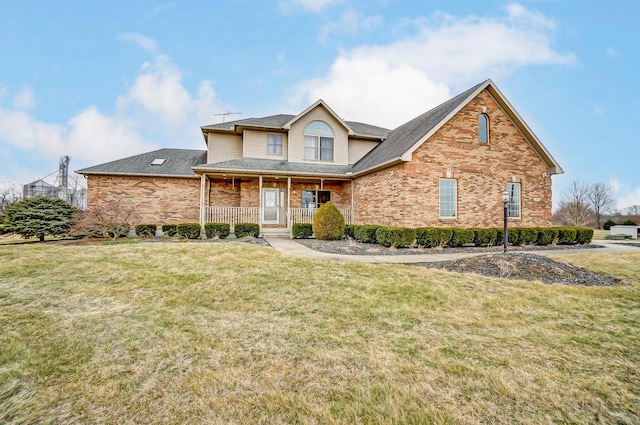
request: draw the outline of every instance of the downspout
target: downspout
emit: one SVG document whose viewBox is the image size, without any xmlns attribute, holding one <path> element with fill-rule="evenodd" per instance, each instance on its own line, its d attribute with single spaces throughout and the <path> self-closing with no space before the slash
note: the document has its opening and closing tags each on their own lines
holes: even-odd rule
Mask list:
<svg viewBox="0 0 640 425">
<path fill-rule="evenodd" d="M 260 229 L 262 232 L 263 218 L 262 193 L 263 179 L 262 175 L 260 175 L 259 178 L 259 223 Z"/>
<path fill-rule="evenodd" d="M 351 221 L 353 222 L 348 224 L 355 224 L 355 211 L 354 200 L 355 194 L 354 196 L 355 190 L 354 183 L 354 179 L 351 179 Z"/>
<path fill-rule="evenodd" d="M 290 216 L 290 204 L 291 184 L 291 177 L 287 177 L 287 210 L 286 214 L 287 222 L 287 228 L 290 235 L 291 238 L 292 236 L 291 232 L 292 232 Z"/>
<path fill-rule="evenodd" d="M 201 175 L 200 199 L 200 216 L 199 223 L 201 227 L 203 227 L 205 223 L 205 211 L 204 198 L 206 183 L 206 178 L 205 174 Z M 201 238 L 204 239 L 204 235 L 205 236 L 203 232 L 201 232 Z"/>
</svg>

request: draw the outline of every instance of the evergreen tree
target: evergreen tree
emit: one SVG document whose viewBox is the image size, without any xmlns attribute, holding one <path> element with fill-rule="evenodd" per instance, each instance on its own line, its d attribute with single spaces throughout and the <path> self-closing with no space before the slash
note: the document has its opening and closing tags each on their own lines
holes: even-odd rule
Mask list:
<svg viewBox="0 0 640 425">
<path fill-rule="evenodd" d="M 18 234 L 25 238 L 37 236 L 43 241 L 46 234 L 57 236 L 66 234 L 69 228 L 73 224 L 73 220 L 76 209 L 62 199 L 44 197 L 40 196 L 13 203 L 5 211 L 5 231 L 12 232 Z"/>
</svg>

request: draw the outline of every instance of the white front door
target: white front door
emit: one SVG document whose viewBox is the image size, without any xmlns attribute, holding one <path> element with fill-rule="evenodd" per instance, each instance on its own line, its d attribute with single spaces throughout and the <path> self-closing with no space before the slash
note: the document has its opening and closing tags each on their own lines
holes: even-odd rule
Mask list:
<svg viewBox="0 0 640 425">
<path fill-rule="evenodd" d="M 270 224 L 275 224 L 279 223 L 279 189 L 276 188 L 274 189 L 263 188 L 263 223 Z"/>
</svg>

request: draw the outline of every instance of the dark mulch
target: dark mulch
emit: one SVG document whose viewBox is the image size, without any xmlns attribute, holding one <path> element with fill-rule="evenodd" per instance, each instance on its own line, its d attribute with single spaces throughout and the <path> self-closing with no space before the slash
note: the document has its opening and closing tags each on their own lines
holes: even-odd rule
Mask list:
<svg viewBox="0 0 640 425">
<path fill-rule="evenodd" d="M 296 239 L 297 242 L 317 251 L 336 254 L 357 255 L 407 255 L 430 254 L 471 253 L 499 253 L 503 252 L 503 246 L 483 247 L 468 246 L 453 248 L 449 247 L 439 248 L 424 248 L 412 247 L 406 248 L 384 247 L 378 244 L 371 244 L 361 243 L 354 240 L 322 241 L 314 239 Z M 583 249 L 588 249 L 601 248 L 601 245 L 558 245 L 536 246 L 532 245 L 518 246 L 508 246 L 509 252 L 525 252 L 534 250 Z"/>
<path fill-rule="evenodd" d="M 615 280 L 593 273 L 581 268 L 576 267 L 539 255 L 527 253 L 501 253 L 477 256 L 458 260 L 436 262 L 432 263 L 414 263 L 414 265 L 431 268 L 435 268 L 462 273 L 473 273 L 487 276 L 513 279 L 538 280 L 548 284 L 559 283 L 569 285 L 608 286 L 617 284 Z"/>
</svg>

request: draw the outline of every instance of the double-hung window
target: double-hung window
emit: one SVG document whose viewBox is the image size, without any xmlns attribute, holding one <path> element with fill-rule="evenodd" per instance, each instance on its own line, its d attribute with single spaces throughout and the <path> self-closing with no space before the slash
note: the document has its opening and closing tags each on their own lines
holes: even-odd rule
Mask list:
<svg viewBox="0 0 640 425">
<path fill-rule="evenodd" d="M 507 183 L 506 189 L 509 195 L 509 200 L 507 206 L 507 211 L 508 217 L 513 218 L 521 218 L 521 188 L 520 183 Z"/>
<path fill-rule="evenodd" d="M 324 121 L 311 121 L 305 128 L 304 133 L 304 159 L 307 160 L 333 161 L 334 155 L 334 141 L 333 132 L 329 126 Z"/>
<path fill-rule="evenodd" d="M 439 182 L 439 216 L 445 218 L 455 218 L 457 213 L 457 179 L 441 178 Z"/>
<path fill-rule="evenodd" d="M 276 134 L 268 134 L 267 139 L 267 153 L 270 155 L 275 155 L 282 156 L 282 143 L 283 139 L 282 135 Z"/>
</svg>

